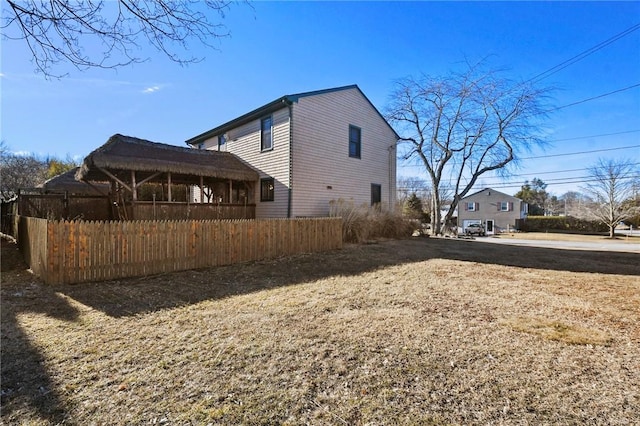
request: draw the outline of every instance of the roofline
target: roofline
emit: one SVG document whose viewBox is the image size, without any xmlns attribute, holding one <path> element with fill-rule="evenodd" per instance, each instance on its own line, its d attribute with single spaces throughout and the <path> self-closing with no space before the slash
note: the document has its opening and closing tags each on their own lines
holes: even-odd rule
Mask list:
<svg viewBox="0 0 640 426">
<path fill-rule="evenodd" d="M 283 96 L 273 101 L 225 123 L 191 138 L 184 142 L 188 145 L 195 145 L 217 135 L 223 134 L 227 131 L 252 121 L 277 110 L 291 105 L 296 102 L 301 98 L 352 89 L 357 89 L 366 100 L 392 131 L 397 140 L 401 138 L 393 128 L 392 128 L 384 117 L 356 84 L 338 87 Z"/>
<path fill-rule="evenodd" d="M 361 94 L 374 110 L 389 128 L 393 133 L 396 139 L 396 141 L 400 139 L 402 139 L 401 138 L 395 130 L 388 122 L 386 119 L 364 93 L 357 85 L 353 85 Z"/>
<path fill-rule="evenodd" d="M 200 134 L 185 141 L 186 145 L 193 145 L 204 141 L 214 136 L 222 134 L 229 130 L 259 118 L 269 113 L 285 107 L 291 105 L 291 102 L 286 95 L 271 102 L 234 119 L 223 124 L 217 127 Z"/>
<path fill-rule="evenodd" d="M 478 194 L 486 190 L 490 190 L 501 194 L 510 197 L 514 198 L 520 201 L 524 201 L 523 200 L 519 198 L 505 193 L 494 189 L 490 187 L 487 187 L 468 195 L 460 199 L 460 201 Z"/>
</svg>

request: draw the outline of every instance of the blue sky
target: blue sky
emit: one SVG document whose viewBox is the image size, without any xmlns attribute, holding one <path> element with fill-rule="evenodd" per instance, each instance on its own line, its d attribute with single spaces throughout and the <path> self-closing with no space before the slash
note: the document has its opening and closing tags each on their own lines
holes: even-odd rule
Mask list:
<svg viewBox="0 0 640 426">
<path fill-rule="evenodd" d="M 151 60 L 121 69 L 78 71 L 61 67 L 55 71 L 70 71 L 70 76 L 60 80 L 46 80 L 35 72 L 28 53 L 22 43 L 3 40 L 1 58 L 1 137 L 12 151 L 32 152 L 41 155 L 83 157 L 117 133 L 183 146 L 185 140 L 284 95 L 357 83 L 373 103 L 383 112 L 396 79 L 415 74 L 444 75 L 466 59 L 473 62 L 488 56 L 490 65 L 506 69 L 514 79 L 528 79 L 640 23 L 640 2 L 257 2 L 232 6 L 223 21 L 232 35 L 219 41 L 217 50 L 207 50 L 192 43 L 193 54 L 205 56 L 204 62 L 183 67 L 150 50 L 141 52 Z M 519 175 L 504 182 L 489 176 L 478 183 L 514 194 L 524 180 L 538 177 L 549 183 L 548 190 L 559 195 L 580 185 L 561 183 L 580 180 L 586 168 L 600 157 L 626 158 L 640 163 L 640 86 L 554 112 L 547 124 L 551 147 L 527 155 L 535 158 L 524 160 Z M 542 81 L 557 88 L 553 100 L 554 106 L 563 106 L 640 83 L 640 33 L 639 29 Z M 423 177 L 420 167 L 401 161 L 397 176 Z M 598 150 L 610 150 L 576 155 L 563 154 Z"/>
</svg>

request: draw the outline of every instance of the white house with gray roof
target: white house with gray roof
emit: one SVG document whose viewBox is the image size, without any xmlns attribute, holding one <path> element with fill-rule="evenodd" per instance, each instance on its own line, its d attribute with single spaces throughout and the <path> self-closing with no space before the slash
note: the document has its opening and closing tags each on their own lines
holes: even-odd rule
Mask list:
<svg viewBox="0 0 640 426">
<path fill-rule="evenodd" d="M 330 201 L 341 199 L 360 205 L 380 204 L 391 209 L 395 206 L 396 183 L 396 143 L 400 138 L 356 84 L 329 89 L 283 96 L 250 112 L 187 140 L 187 144 L 195 148 L 231 152 L 259 173 L 259 182 L 252 190 L 255 196 L 257 218 L 281 217 L 326 216 L 329 212 Z M 195 201 L 199 200 L 196 188 Z"/>
</svg>

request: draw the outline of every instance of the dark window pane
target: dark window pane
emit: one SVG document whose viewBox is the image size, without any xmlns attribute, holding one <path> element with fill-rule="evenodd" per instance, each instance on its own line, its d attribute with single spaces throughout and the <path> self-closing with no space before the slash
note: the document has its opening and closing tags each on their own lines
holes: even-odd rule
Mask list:
<svg viewBox="0 0 640 426">
<path fill-rule="evenodd" d="M 379 184 L 371 184 L 371 206 L 381 203 L 381 185 Z"/>
<path fill-rule="evenodd" d="M 261 201 L 274 201 L 274 178 L 265 178 L 261 180 L 261 184 L 260 197 Z"/>
<path fill-rule="evenodd" d="M 349 126 L 349 157 L 360 158 L 361 156 L 361 129 L 357 127 L 353 126 Z"/>
<path fill-rule="evenodd" d="M 268 117 L 261 120 L 261 150 L 267 150 L 272 149 L 272 117 Z"/>
</svg>

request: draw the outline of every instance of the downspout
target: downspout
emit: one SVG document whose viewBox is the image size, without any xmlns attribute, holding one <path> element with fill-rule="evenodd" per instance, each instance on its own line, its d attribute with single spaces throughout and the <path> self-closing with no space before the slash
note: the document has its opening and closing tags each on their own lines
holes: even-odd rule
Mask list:
<svg viewBox="0 0 640 426">
<path fill-rule="evenodd" d="M 292 179 L 293 171 L 293 122 L 293 109 L 292 104 L 288 104 L 289 114 L 289 174 L 288 197 L 287 214 L 287 218 L 291 218 L 292 212 L 292 185 L 293 177 Z"/>
<path fill-rule="evenodd" d="M 395 210 L 395 203 L 393 202 L 395 195 L 396 197 L 395 191 L 392 190 L 393 174 L 394 169 L 395 153 L 395 149 L 397 142 L 396 140 L 396 144 L 390 146 L 388 150 L 389 152 L 389 175 L 388 179 L 389 205 L 390 212 L 391 211 Z"/>
</svg>

